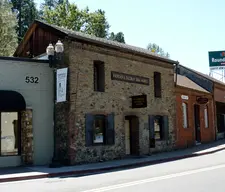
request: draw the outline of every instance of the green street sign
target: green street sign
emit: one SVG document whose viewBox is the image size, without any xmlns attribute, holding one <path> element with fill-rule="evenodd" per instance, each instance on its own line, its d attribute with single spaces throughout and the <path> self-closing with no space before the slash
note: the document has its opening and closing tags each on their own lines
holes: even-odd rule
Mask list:
<svg viewBox="0 0 225 192">
<path fill-rule="evenodd" d="M 209 52 L 209 66 L 210 68 L 219 67 L 224 67 L 225 69 L 225 51 L 212 51 L 214 52 Z"/>
</svg>

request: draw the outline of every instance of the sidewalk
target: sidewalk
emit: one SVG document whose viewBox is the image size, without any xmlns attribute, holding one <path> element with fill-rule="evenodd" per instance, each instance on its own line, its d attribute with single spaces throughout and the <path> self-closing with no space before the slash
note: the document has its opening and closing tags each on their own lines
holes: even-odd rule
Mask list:
<svg viewBox="0 0 225 192">
<path fill-rule="evenodd" d="M 57 177 L 74 175 L 89 174 L 97 173 L 105 171 L 110 171 L 122 168 L 132 168 L 136 167 L 149 165 L 182 159 L 214 153 L 218 151 L 225 150 L 225 140 L 221 140 L 213 143 L 199 145 L 192 148 L 187 149 L 161 153 L 149 156 L 140 157 L 128 158 L 121 160 L 117 160 L 105 162 L 95 163 L 82 165 L 62 167 L 60 168 L 50 168 L 42 166 L 30 167 L 5 168 L 0 168 L 0 182 L 19 181 L 21 180 L 36 179 L 52 177 Z"/>
</svg>

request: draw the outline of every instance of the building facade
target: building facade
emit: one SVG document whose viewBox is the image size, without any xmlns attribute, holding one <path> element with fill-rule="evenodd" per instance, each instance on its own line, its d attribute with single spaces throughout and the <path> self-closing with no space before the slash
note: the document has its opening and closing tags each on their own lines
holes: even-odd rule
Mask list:
<svg viewBox="0 0 225 192">
<path fill-rule="evenodd" d="M 36 56 L 43 54 L 47 46 L 46 42 L 56 42 L 59 38 L 63 41 L 65 48 L 65 54 L 63 62 L 56 68 L 68 67 L 67 101 L 65 102 L 56 104 L 56 125 L 57 129 L 56 138 L 58 152 L 61 163 L 68 164 L 73 164 L 122 158 L 128 155 L 140 156 L 141 155 L 148 155 L 154 152 L 170 150 L 175 146 L 175 122 L 176 114 L 174 78 L 174 65 L 176 62 L 153 54 L 144 49 L 139 48 L 99 38 L 93 37 L 40 22 L 35 22 L 28 31 L 25 39 L 18 48 L 14 55 L 18 57 L 23 57 L 31 55 Z M 38 46 L 34 46 L 31 42 L 38 42 Z M 27 51 L 31 54 L 26 55 Z M 36 34 L 32 35 L 31 31 Z"/>
<path fill-rule="evenodd" d="M 70 146 L 73 150 L 71 157 L 72 163 L 113 159 L 123 157 L 127 155 L 146 155 L 156 151 L 163 151 L 173 147 L 174 140 L 175 104 L 173 74 L 173 65 L 168 63 L 150 59 L 145 59 L 141 57 L 135 56 L 104 48 L 101 48 L 75 42 L 71 42 L 69 46 L 70 94 L 70 117 L 73 117 L 76 121 L 69 124 L 75 134 Z M 133 96 L 137 96 L 140 106 L 132 106 Z M 146 97 L 146 103 L 142 103 L 144 98 Z"/>
<path fill-rule="evenodd" d="M 210 142 L 215 140 L 214 102 L 213 99 L 212 94 L 195 83 L 186 77 L 184 76 L 178 75 L 177 80 L 176 90 L 177 114 L 177 122 L 176 131 L 177 129 L 176 146 L 178 148 L 184 148 L 196 145 L 197 144 Z"/>
<path fill-rule="evenodd" d="M 208 75 L 199 72 L 188 68 L 181 65 L 179 65 L 178 70 L 177 69 L 178 74 L 185 76 L 198 85 L 213 95 L 214 117 L 213 115 L 215 123 L 214 122 L 215 129 L 214 127 L 216 137 L 215 138 L 216 140 L 225 138 L 224 137 L 225 125 L 223 115 L 224 113 L 223 108 L 224 100 L 223 95 L 224 97 L 225 84 L 222 82 Z"/>
<path fill-rule="evenodd" d="M 221 139 L 225 138 L 225 104 L 225 84 L 219 83 L 214 83 L 214 98 L 215 112 L 215 116 L 217 128 L 217 139 Z"/>
<path fill-rule="evenodd" d="M 1 140 L 0 145 L 0 167 L 4 167 L 26 165 L 44 165 L 50 163 L 53 151 L 53 128 L 52 124 L 53 118 L 53 87 L 52 89 L 53 77 L 52 72 L 48 66 L 48 62 L 44 61 L 37 61 L 29 59 L 12 58 L 2 57 L 0 59 L 0 118 L 0 136 Z"/>
</svg>

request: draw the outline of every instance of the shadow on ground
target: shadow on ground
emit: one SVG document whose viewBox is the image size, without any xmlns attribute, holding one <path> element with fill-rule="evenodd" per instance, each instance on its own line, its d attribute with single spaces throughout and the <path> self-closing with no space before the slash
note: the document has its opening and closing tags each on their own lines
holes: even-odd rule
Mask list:
<svg viewBox="0 0 225 192">
<path fill-rule="evenodd" d="M 94 171 L 90 173 L 79 174 L 75 174 L 62 176 L 57 176 L 60 178 L 77 177 L 81 177 L 93 175 L 108 173 L 116 172 L 124 170 L 129 170 L 147 166 L 170 162 L 172 161 L 176 161 L 188 158 L 200 156 L 198 153 L 198 152 L 206 150 L 210 148 L 218 147 L 219 146 L 223 144 L 225 144 L 225 140 L 221 140 L 216 142 L 202 145 L 192 147 L 192 148 L 185 149 L 181 150 L 177 150 L 172 152 L 165 152 L 160 154 L 164 156 L 164 158 L 166 157 L 166 159 L 161 159 L 156 160 L 158 161 L 152 162 L 144 162 L 140 164 L 132 165 L 126 165 L 122 167 L 118 168 L 114 168 L 106 170 L 100 171 Z M 207 151 L 202 155 L 212 154 L 220 151 L 225 150 L 225 147 L 223 147 L 211 151 Z M 146 158 L 150 156 L 131 156 L 129 157 L 126 158 L 129 159 Z M 176 152 L 180 152 L 184 155 L 176 155 L 175 157 L 170 155 L 169 156 L 170 153 L 174 153 Z M 159 154 L 154 154 L 155 156 L 159 155 Z M 166 155 L 168 154 L 168 156 L 167 157 Z"/>
<path fill-rule="evenodd" d="M 61 172 L 60 173 L 52 172 L 51 169 L 46 169 L 48 170 L 43 171 L 43 169 L 38 170 L 38 167 L 35 167 L 35 169 L 24 167 L 0 168 L 0 176 L 2 175 L 13 174 L 28 173 L 35 172 L 40 172 L 40 174 L 46 173 L 47 175 L 49 172 L 49 177 L 57 177 L 61 178 L 72 177 L 79 177 L 97 174 L 100 174 L 108 172 L 113 172 L 141 167 L 152 165 L 169 162 L 183 159 L 193 157 L 199 156 L 198 152 L 210 149 L 211 148 L 218 147 L 218 148 L 219 149 L 214 149 L 211 151 L 206 151 L 205 154 L 211 154 L 215 153 L 219 151 L 225 150 L 225 147 L 220 147 L 218 146 L 225 144 L 225 140 L 220 140 L 215 142 L 196 146 L 187 149 L 177 150 L 169 152 L 166 152 L 154 154 L 150 156 L 130 156 L 124 159 L 125 160 L 129 160 L 129 163 L 127 164 L 121 161 L 121 163 L 122 167 L 118 168 L 119 167 L 104 166 L 104 162 L 98 163 L 97 169 L 102 167 L 99 164 L 103 166 L 105 170 L 99 171 L 94 171 L 89 169 L 93 169 L 94 165 L 92 163 L 85 166 L 86 168 L 83 170 L 77 172 L 80 172 L 76 174 L 72 173 L 74 171 L 63 172 L 62 169 L 57 172 Z M 115 165 L 119 165 L 118 161 L 115 161 Z M 111 165 L 113 166 L 114 161 L 111 161 Z M 136 160 L 140 158 L 140 162 Z M 133 160 L 135 164 L 131 165 L 133 163 L 132 160 Z"/>
</svg>

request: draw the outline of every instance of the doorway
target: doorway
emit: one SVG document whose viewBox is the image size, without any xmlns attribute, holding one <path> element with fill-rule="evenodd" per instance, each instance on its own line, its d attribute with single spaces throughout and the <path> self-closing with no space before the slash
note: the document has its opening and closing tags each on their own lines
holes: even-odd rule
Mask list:
<svg viewBox="0 0 225 192">
<path fill-rule="evenodd" d="M 139 120 L 137 116 L 126 116 L 125 119 L 125 143 L 126 155 L 139 155 Z"/>
<path fill-rule="evenodd" d="M 194 113 L 195 129 L 195 136 L 196 144 L 199 144 L 201 141 L 201 132 L 200 117 L 200 106 L 195 104 L 194 107 Z"/>
</svg>

